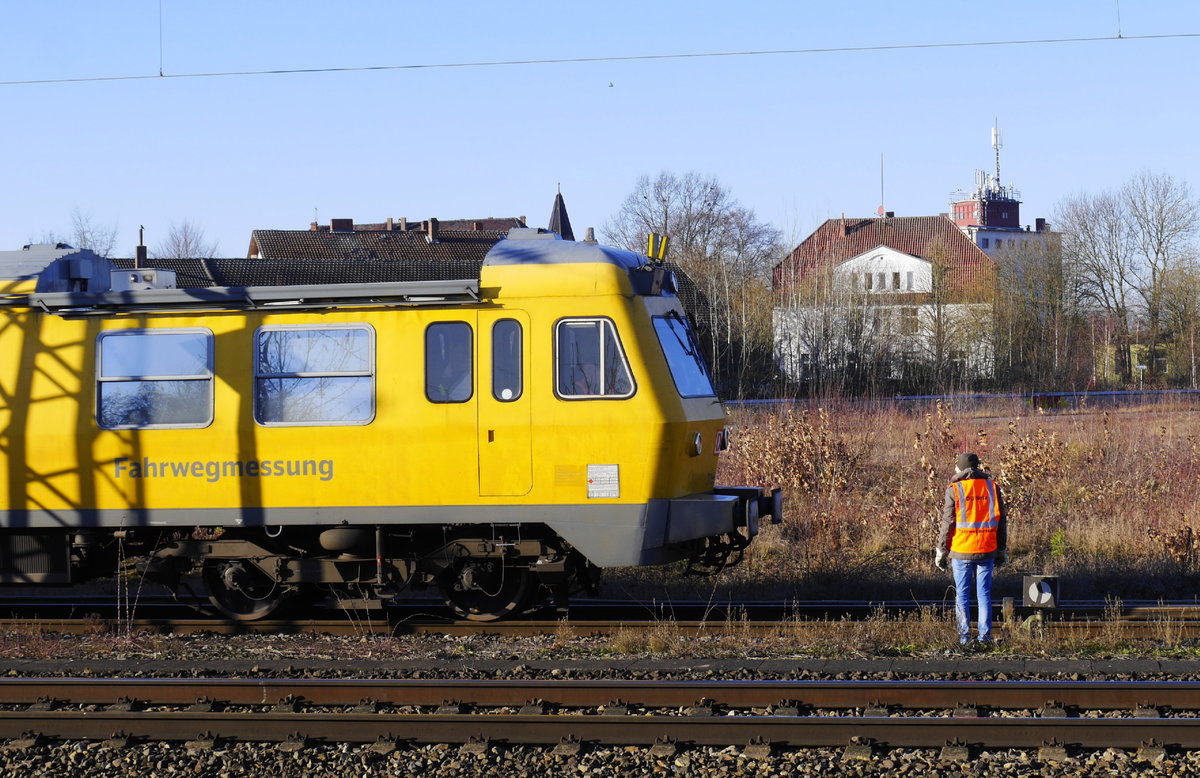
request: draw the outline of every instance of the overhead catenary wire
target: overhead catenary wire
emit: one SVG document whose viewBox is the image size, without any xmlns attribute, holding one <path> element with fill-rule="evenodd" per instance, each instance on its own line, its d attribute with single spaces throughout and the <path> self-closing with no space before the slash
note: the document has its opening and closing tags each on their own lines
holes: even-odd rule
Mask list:
<svg viewBox="0 0 1200 778">
<path fill-rule="evenodd" d="M 0 86 L 166 79 L 178 79 L 328 73 L 498 67 L 513 66 L 624 62 L 736 57 L 773 56 L 939 49 L 1106 42 L 1111 41 L 1149 41 L 1200 38 L 1200 32 L 1127 36 L 1119 34 L 1103 36 L 956 42 L 922 43 L 787 49 L 652 54 L 609 56 L 403 64 L 387 65 L 170 73 L 161 72 L 142 74 L 11 80 L 0 80 Z"/>
</svg>

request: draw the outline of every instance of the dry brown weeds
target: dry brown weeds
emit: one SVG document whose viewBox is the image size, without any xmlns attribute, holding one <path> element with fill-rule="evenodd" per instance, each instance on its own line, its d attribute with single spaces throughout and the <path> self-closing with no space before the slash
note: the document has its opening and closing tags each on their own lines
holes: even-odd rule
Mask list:
<svg viewBox="0 0 1200 778">
<path fill-rule="evenodd" d="M 742 566 L 723 574 L 720 584 L 668 584 L 652 575 L 629 573 L 622 585 L 655 588 L 662 594 L 740 598 L 755 590 L 765 598 L 842 596 L 884 599 L 943 597 L 947 581 L 932 568 L 931 558 L 944 492 L 957 452 L 975 450 L 1001 486 L 1009 509 L 1010 566 L 1000 572 L 1000 583 L 1017 580 L 1017 573 L 1059 574 L 1067 598 L 1171 598 L 1192 596 L 1200 579 L 1200 415 L 1189 407 L 1161 406 L 1056 415 L 1010 407 L 995 416 L 969 417 L 940 402 L 921 412 L 833 404 L 805 409 L 735 412 L 730 419 L 734 447 L 721 458 L 719 482 L 783 488 L 786 496 L 785 523 L 765 527 Z"/>
</svg>

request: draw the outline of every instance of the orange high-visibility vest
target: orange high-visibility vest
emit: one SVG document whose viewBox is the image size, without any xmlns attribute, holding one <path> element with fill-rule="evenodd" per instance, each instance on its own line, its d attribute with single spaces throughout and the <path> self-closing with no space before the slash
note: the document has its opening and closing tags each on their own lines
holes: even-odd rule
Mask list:
<svg viewBox="0 0 1200 778">
<path fill-rule="evenodd" d="M 990 478 L 962 480 L 954 483 L 955 530 L 951 540 L 950 551 L 966 554 L 990 553 L 997 549 L 997 535 L 999 523 L 999 508 L 995 486 Z"/>
</svg>

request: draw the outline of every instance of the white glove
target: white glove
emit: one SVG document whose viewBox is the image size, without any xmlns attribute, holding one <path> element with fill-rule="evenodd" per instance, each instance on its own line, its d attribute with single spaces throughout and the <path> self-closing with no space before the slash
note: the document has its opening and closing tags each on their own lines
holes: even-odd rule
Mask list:
<svg viewBox="0 0 1200 778">
<path fill-rule="evenodd" d="M 946 550 L 938 548 L 935 553 L 935 565 L 939 570 L 946 571 L 947 569 Z"/>
</svg>

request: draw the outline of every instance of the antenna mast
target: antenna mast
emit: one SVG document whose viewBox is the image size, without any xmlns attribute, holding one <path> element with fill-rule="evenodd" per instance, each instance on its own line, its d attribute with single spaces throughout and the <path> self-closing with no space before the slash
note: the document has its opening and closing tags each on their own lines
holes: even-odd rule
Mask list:
<svg viewBox="0 0 1200 778">
<path fill-rule="evenodd" d="M 992 146 L 995 152 L 995 166 L 996 170 L 995 177 L 995 188 L 1000 189 L 1000 149 L 1003 147 L 1001 133 L 998 126 L 998 118 L 996 118 L 991 134 Z"/>
</svg>

